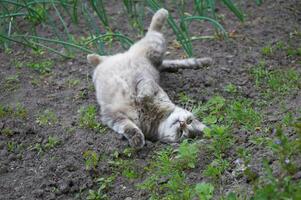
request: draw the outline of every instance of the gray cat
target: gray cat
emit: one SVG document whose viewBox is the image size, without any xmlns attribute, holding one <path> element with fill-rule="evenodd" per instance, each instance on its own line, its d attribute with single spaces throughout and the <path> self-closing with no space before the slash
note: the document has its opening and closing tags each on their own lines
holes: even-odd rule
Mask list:
<svg viewBox="0 0 301 200">
<path fill-rule="evenodd" d="M 194 68 L 204 64 L 209 64 L 210 58 L 197 59 L 171 60 L 163 60 L 166 49 L 166 42 L 161 32 L 160 32 L 168 16 L 168 11 L 164 9 L 160 9 L 154 15 L 147 33 L 144 38 L 134 44 L 128 51 L 111 56 L 100 56 L 96 54 L 91 54 L 87 56 L 88 62 L 96 67 L 93 76 L 93 81 L 95 85 L 97 100 L 100 105 L 102 122 L 118 133 L 121 134 L 128 139 L 130 146 L 137 148 L 143 147 L 145 143 L 145 138 L 153 141 L 158 140 L 165 142 L 177 142 L 187 137 L 192 137 L 200 135 L 206 126 L 196 119 L 192 113 L 175 105 L 159 85 L 159 71 L 168 70 L 174 70 L 178 68 Z"/>
</svg>

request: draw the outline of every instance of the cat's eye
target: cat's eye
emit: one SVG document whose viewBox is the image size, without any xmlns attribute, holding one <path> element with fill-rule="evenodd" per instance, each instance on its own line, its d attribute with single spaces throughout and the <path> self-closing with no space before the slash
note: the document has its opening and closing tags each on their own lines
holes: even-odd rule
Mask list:
<svg viewBox="0 0 301 200">
<path fill-rule="evenodd" d="M 193 120 L 191 119 L 193 118 L 188 118 L 186 121 L 187 126 L 188 125 L 191 124 Z"/>
</svg>

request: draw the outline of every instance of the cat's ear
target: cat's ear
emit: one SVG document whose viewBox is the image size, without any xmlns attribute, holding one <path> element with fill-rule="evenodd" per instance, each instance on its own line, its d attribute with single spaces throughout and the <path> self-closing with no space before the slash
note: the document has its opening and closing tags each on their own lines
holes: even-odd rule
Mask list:
<svg viewBox="0 0 301 200">
<path fill-rule="evenodd" d="M 87 57 L 88 63 L 93 65 L 96 66 L 100 64 L 106 57 L 107 56 L 101 56 L 97 54 L 88 54 Z"/>
</svg>

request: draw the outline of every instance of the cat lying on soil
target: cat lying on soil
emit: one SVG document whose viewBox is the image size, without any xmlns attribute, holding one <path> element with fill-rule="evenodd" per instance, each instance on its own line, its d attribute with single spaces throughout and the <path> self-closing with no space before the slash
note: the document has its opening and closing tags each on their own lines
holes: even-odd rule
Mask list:
<svg viewBox="0 0 301 200">
<path fill-rule="evenodd" d="M 166 71 L 174 70 L 178 68 L 195 68 L 212 62 L 210 58 L 195 59 L 193 58 L 181 60 L 163 60 L 166 49 L 166 45 L 165 40 L 161 32 L 160 32 L 168 16 L 168 11 L 164 9 L 160 9 L 154 15 L 147 33 L 144 38 L 135 43 L 128 51 L 111 56 L 100 56 L 96 54 L 91 54 L 87 56 L 88 62 L 96 67 L 93 76 L 93 81 L 95 85 L 97 100 L 100 105 L 102 122 L 118 133 L 121 134 L 128 139 L 130 146 L 137 148 L 143 147 L 145 143 L 145 139 L 153 140 L 159 140 L 165 142 L 177 142 L 187 137 L 192 137 L 200 135 L 206 126 L 195 118 L 192 113 L 175 105 L 159 85 L 159 71 L 168 70 Z"/>
</svg>

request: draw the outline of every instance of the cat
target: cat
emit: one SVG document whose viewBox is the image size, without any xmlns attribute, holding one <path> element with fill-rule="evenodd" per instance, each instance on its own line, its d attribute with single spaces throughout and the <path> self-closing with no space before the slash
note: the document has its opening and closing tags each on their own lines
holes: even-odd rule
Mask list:
<svg viewBox="0 0 301 200">
<path fill-rule="evenodd" d="M 208 58 L 197 59 L 193 58 L 181 60 L 163 60 L 166 49 L 166 43 L 161 30 L 168 16 L 168 11 L 162 8 L 155 13 L 153 17 L 147 33 L 143 38 L 131 46 L 128 51 L 110 56 L 102 56 L 95 54 L 89 54 L 87 57 L 88 63 L 97 66 L 93 75 L 93 80 L 95 87 L 97 100 L 100 106 L 102 122 L 112 129 L 126 138 L 129 142 L 129 146 L 139 149 L 145 145 L 145 139 L 153 141 L 160 141 L 168 143 L 176 143 L 188 137 L 201 136 L 206 126 L 202 123 L 189 111 L 179 107 L 174 104 L 163 89 L 159 85 L 159 71 L 173 71 L 179 68 L 193 68 L 210 63 L 212 59 Z"/>
</svg>

